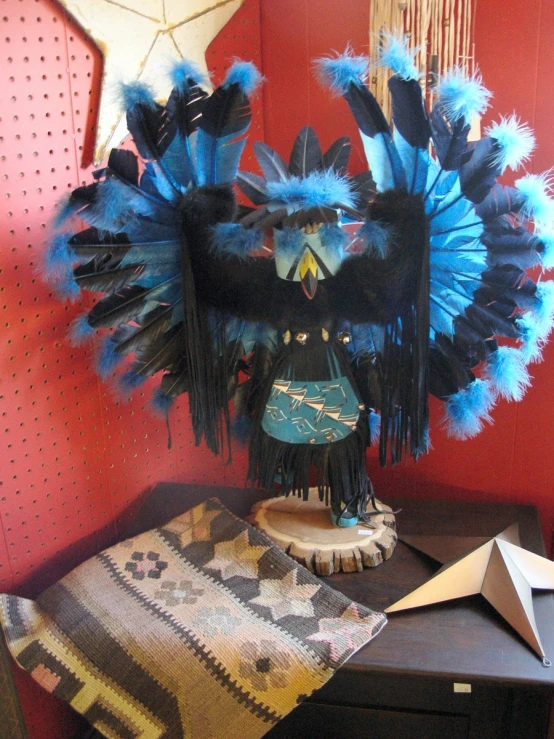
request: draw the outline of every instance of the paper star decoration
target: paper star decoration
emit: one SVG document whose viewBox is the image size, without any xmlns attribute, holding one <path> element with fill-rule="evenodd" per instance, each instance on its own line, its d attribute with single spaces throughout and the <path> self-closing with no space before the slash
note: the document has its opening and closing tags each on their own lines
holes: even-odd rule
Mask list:
<svg viewBox="0 0 554 739">
<path fill-rule="evenodd" d="M 241 6 L 244 0 L 93 0 L 59 0 L 62 4 L 100 49 L 104 59 L 103 73 L 94 157 L 95 164 L 99 164 L 110 149 L 120 144 L 127 134 L 126 124 L 116 92 L 121 82 L 145 81 L 152 87 L 156 101 L 166 102 L 172 85 L 164 72 L 173 60 L 187 59 L 198 64 L 206 74 L 205 51 L 213 39 Z"/>
<path fill-rule="evenodd" d="M 554 589 L 554 562 L 519 547 L 518 527 L 516 523 L 458 559 L 442 567 L 437 574 L 426 583 L 384 610 L 388 613 L 409 609 L 477 594 L 481 594 L 520 635 L 545 662 L 549 663 L 543 649 L 535 620 L 532 597 L 532 589 Z M 441 546 L 460 537 L 404 536 L 402 540 L 439 561 L 437 543 Z"/>
<path fill-rule="evenodd" d="M 298 569 L 290 571 L 282 580 L 267 579 L 260 581 L 260 595 L 250 601 L 250 603 L 266 607 L 270 609 L 273 619 L 277 620 L 288 615 L 311 617 L 315 614 L 314 608 L 311 598 L 319 591 L 321 586 L 310 584 L 297 584 Z"/>
<path fill-rule="evenodd" d="M 245 530 L 234 539 L 216 544 L 214 548 L 215 557 L 204 566 L 219 571 L 223 580 L 227 580 L 234 576 L 238 576 L 250 579 L 258 578 L 258 564 L 260 559 L 269 547 L 261 546 L 251 546 L 248 539 L 248 531 Z"/>
</svg>

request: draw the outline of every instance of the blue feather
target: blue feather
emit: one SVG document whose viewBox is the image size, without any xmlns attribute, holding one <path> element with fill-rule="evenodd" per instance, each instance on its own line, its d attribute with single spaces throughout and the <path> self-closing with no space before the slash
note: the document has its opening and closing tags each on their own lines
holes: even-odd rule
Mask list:
<svg viewBox="0 0 554 739">
<path fill-rule="evenodd" d="M 547 230 L 538 230 L 536 234 L 543 246 L 543 250 L 540 255 L 542 267 L 547 270 L 554 269 L 554 227 Z"/>
<path fill-rule="evenodd" d="M 156 104 L 153 92 L 151 88 L 146 83 L 138 81 L 134 81 L 129 83 L 121 83 L 119 90 L 119 95 L 123 109 L 127 111 L 131 109 L 136 105 L 143 105 L 151 108 L 155 108 Z"/>
<path fill-rule="evenodd" d="M 532 313 L 538 330 L 542 338 L 546 338 L 552 329 L 554 322 L 554 280 L 542 281 L 538 283 L 535 295 L 536 302 L 532 309 Z"/>
<path fill-rule="evenodd" d="M 344 55 L 330 59 L 320 59 L 315 62 L 321 81 L 335 90 L 343 94 L 354 116 L 359 129 L 367 160 L 378 189 L 380 192 L 393 187 L 406 187 L 406 177 L 401 161 L 393 141 L 390 128 L 376 99 L 364 84 L 364 75 L 360 74 L 361 64 L 347 51 Z"/>
<path fill-rule="evenodd" d="M 463 119 L 466 124 L 470 124 L 474 116 L 483 114 L 488 107 L 491 94 L 482 84 L 482 78 L 477 72 L 469 78 L 462 69 L 455 67 L 447 72 L 445 76 L 440 79 L 436 89 L 445 113 L 449 120 L 453 122 Z"/>
<path fill-rule="evenodd" d="M 64 196 L 56 203 L 54 213 L 52 219 L 52 224 L 54 228 L 59 229 L 82 207 L 82 203 L 76 206 L 71 202 L 71 193 Z"/>
<path fill-rule="evenodd" d="M 148 378 L 147 376 L 143 376 L 130 369 L 122 374 L 118 379 L 118 387 L 123 392 L 129 392 L 144 384 Z"/>
<path fill-rule="evenodd" d="M 546 172 L 538 175 L 532 174 L 527 175 L 515 181 L 515 187 L 525 196 L 525 202 L 522 211 L 525 216 L 533 219 L 538 227 L 547 229 L 554 224 L 554 201 L 550 196 L 550 173 Z"/>
<path fill-rule="evenodd" d="M 216 138 L 199 128 L 197 133 L 196 150 L 196 170 L 198 174 L 198 184 L 201 185 L 233 182 L 236 178 L 242 154 L 247 139 L 229 140 L 236 137 L 236 133 L 225 137 Z"/>
<path fill-rule="evenodd" d="M 418 48 L 410 50 L 405 36 L 401 38 L 385 32 L 380 39 L 377 61 L 377 65 L 389 68 L 395 74 L 404 80 L 419 80 L 421 75 L 414 63 L 415 57 L 419 51 Z"/>
<path fill-rule="evenodd" d="M 131 242 L 139 244 L 143 243 L 168 242 L 180 239 L 180 223 L 178 217 L 178 211 L 176 211 L 176 218 L 174 223 L 157 223 L 144 219 L 136 219 L 136 224 L 134 221 L 127 225 L 125 232 Z"/>
<path fill-rule="evenodd" d="M 82 217 L 85 222 L 103 231 L 119 233 L 138 226 L 138 217 L 129 195 L 130 188 L 115 178 L 110 178 L 98 185 L 95 203 L 82 211 Z"/>
<path fill-rule="evenodd" d="M 67 299 L 74 303 L 80 296 L 81 291 L 79 286 L 73 278 L 72 274 L 65 279 L 58 282 L 54 285 L 55 292 L 59 295 L 60 298 L 65 300 Z"/>
<path fill-rule="evenodd" d="M 494 394 L 489 383 L 480 379 L 476 379 L 465 388 L 450 396 L 446 402 L 445 416 L 443 424 L 449 436 L 462 440 L 472 438 L 481 432 L 485 423 L 493 423 L 490 414 L 495 402 Z"/>
<path fill-rule="evenodd" d="M 403 137 L 397 128 L 394 135 L 394 141 L 405 171 L 407 181 L 410 193 L 424 193 L 426 186 L 429 163 L 431 159 L 428 150 L 415 146 L 410 145 Z"/>
<path fill-rule="evenodd" d="M 521 345 L 520 350 L 526 364 L 542 361 L 542 352 L 546 341 L 546 337 L 531 313 L 529 312 L 523 314 L 516 319 L 516 323 L 520 336 Z"/>
<path fill-rule="evenodd" d="M 263 81 L 263 76 L 252 62 L 248 62 L 237 60 L 233 64 L 227 73 L 225 80 L 222 86 L 225 89 L 234 84 L 238 85 L 244 94 L 250 96 Z"/>
<path fill-rule="evenodd" d="M 365 56 L 354 56 L 353 51 L 348 48 L 344 54 L 333 57 L 327 57 L 316 59 L 314 62 L 316 73 L 320 82 L 323 86 L 329 87 L 332 92 L 337 95 L 342 95 L 346 93 L 351 84 L 359 84 L 364 83 L 368 72 L 369 59 Z"/>
<path fill-rule="evenodd" d="M 138 243 L 134 244 L 130 247 L 121 261 L 120 266 L 126 266 L 130 264 L 142 263 L 146 263 L 151 266 L 171 264 L 177 268 L 180 266 L 180 252 L 181 246 L 179 240 L 170 240 L 170 241 L 150 243 Z"/>
<path fill-rule="evenodd" d="M 402 167 L 401 161 L 390 134 L 386 133 L 379 133 L 371 137 L 360 131 L 360 134 L 366 158 L 378 191 L 381 192 L 394 188 L 396 184 L 396 179 L 395 170 L 401 171 L 405 182 L 405 174 Z"/>
<path fill-rule="evenodd" d="M 493 158 L 494 164 L 500 164 L 503 172 L 508 167 L 514 170 L 522 163 L 528 160 L 535 147 L 535 140 L 531 127 L 520 123 L 519 118 L 514 114 L 508 118 L 502 117 L 500 122 L 492 124 L 485 131 L 486 135 L 498 141 L 500 148 Z"/>
<path fill-rule="evenodd" d="M 517 349 L 501 345 L 490 357 L 487 369 L 487 374 L 492 384 L 499 395 L 508 400 L 520 401 L 531 383 L 531 379 L 527 370 L 524 355 Z"/>
<path fill-rule="evenodd" d="M 385 331 L 383 326 L 376 324 L 356 324 L 351 326 L 352 344 L 353 353 L 354 357 L 360 357 L 366 355 L 375 356 L 383 352 L 385 341 Z"/>
<path fill-rule="evenodd" d="M 194 165 L 191 152 L 194 147 L 197 134 L 195 131 L 187 138 L 177 134 L 164 153 L 161 159 L 163 165 L 165 169 L 171 176 L 179 187 L 182 193 L 186 193 L 189 184 L 195 180 L 195 176 Z"/>
<path fill-rule="evenodd" d="M 332 250 L 337 256 L 343 256 L 345 252 L 345 249 L 349 242 L 349 236 L 341 227 L 333 223 L 326 223 L 319 229 L 319 235 L 323 246 Z"/>
<path fill-rule="evenodd" d="M 341 204 L 351 208 L 355 205 L 350 182 L 345 178 L 338 175 L 331 170 L 313 172 L 306 177 L 291 176 L 288 180 L 276 182 L 267 182 L 267 191 L 270 198 L 291 206 L 296 210 L 308 209 L 320 207 L 331 207 Z"/>
<path fill-rule="evenodd" d="M 366 220 L 360 230 L 359 235 L 367 240 L 368 244 L 368 252 L 373 254 L 379 258 L 383 259 L 387 257 L 390 241 L 393 234 L 391 226 L 385 225 L 378 221 Z"/>
<path fill-rule="evenodd" d="M 263 245 L 264 235 L 264 231 L 260 229 L 245 229 L 241 225 L 233 223 L 220 223 L 212 228 L 212 239 L 211 244 L 216 254 L 223 256 L 226 254 L 241 257 L 248 257 L 254 252 L 259 251 Z"/>
<path fill-rule="evenodd" d="M 169 74 L 173 87 L 180 89 L 186 89 L 190 81 L 194 82 L 200 85 L 208 86 L 210 82 L 208 75 L 196 63 L 186 59 L 177 61 L 173 61 L 169 69 Z"/>
<path fill-rule="evenodd" d="M 304 241 L 304 235 L 300 229 L 286 227 L 281 230 L 275 231 L 274 238 L 274 242 L 275 250 L 283 254 L 292 256 L 297 254 Z"/>
<path fill-rule="evenodd" d="M 163 393 L 159 387 L 154 392 L 152 396 L 151 403 L 153 410 L 158 414 L 166 416 L 171 407 L 175 401 L 175 399 Z"/>
<path fill-rule="evenodd" d="M 124 356 L 116 352 L 115 349 L 116 344 L 111 337 L 107 337 L 100 345 L 97 357 L 97 370 L 101 378 L 105 380 L 114 369 L 124 360 Z"/>
<path fill-rule="evenodd" d="M 70 343 L 74 346 L 80 345 L 86 341 L 92 339 L 97 330 L 93 328 L 88 321 L 88 314 L 83 314 L 85 315 L 78 316 L 72 323 L 70 327 L 69 336 Z"/>
<path fill-rule="evenodd" d="M 370 443 L 376 445 L 379 441 L 380 437 L 381 419 L 381 415 L 372 410 L 370 411 L 368 419 L 370 435 Z"/>
<path fill-rule="evenodd" d="M 54 236 L 43 256 L 41 271 L 44 279 L 55 281 L 62 278 L 67 278 L 72 271 L 72 267 L 75 257 L 68 243 L 70 234 L 64 233 L 59 233 Z"/>
<path fill-rule="evenodd" d="M 241 446 L 246 446 L 249 440 L 252 426 L 252 420 L 247 416 L 242 415 L 237 417 L 232 421 L 231 430 L 233 436 Z"/>
</svg>

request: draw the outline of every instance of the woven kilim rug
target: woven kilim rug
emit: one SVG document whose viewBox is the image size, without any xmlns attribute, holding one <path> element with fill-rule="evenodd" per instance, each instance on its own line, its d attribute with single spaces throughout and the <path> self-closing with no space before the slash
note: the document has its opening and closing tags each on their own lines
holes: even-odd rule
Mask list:
<svg viewBox="0 0 554 739">
<path fill-rule="evenodd" d="M 28 671 L 44 688 L 68 702 L 107 737 L 121 739 L 238 737 L 248 739 L 263 736 L 271 727 L 331 677 L 336 669 L 383 628 L 386 616 L 356 604 L 298 565 L 261 533 L 233 515 L 217 499 L 210 499 L 164 526 L 117 545 L 84 563 L 34 601 L 8 595 L 0 595 L 0 616 L 10 649 L 19 666 Z"/>
</svg>

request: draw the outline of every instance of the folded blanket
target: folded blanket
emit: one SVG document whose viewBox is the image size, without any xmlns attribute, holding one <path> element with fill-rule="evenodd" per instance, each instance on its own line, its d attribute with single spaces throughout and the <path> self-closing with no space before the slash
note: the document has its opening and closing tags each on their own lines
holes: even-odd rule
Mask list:
<svg viewBox="0 0 554 739">
<path fill-rule="evenodd" d="M 379 632 L 386 622 L 385 616 L 356 604 L 315 577 L 276 547 L 267 537 L 230 513 L 217 499 L 210 499 L 163 526 L 121 543 L 87 561 L 41 595 L 36 602 L 11 595 L 0 595 L 0 618 L 12 655 L 44 688 L 68 702 L 108 738 L 127 739 L 237 737 L 249 739 L 262 736 L 299 703 L 327 681 L 344 661 Z"/>
</svg>

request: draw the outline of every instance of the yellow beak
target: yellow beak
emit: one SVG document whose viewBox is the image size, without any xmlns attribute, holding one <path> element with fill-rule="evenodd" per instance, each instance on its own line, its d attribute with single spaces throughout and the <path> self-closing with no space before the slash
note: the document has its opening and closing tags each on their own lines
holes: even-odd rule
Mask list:
<svg viewBox="0 0 554 739">
<path fill-rule="evenodd" d="M 308 299 L 312 299 L 316 292 L 318 280 L 318 265 L 310 249 L 306 248 L 300 261 L 299 266 L 299 275 L 303 290 Z"/>
</svg>

